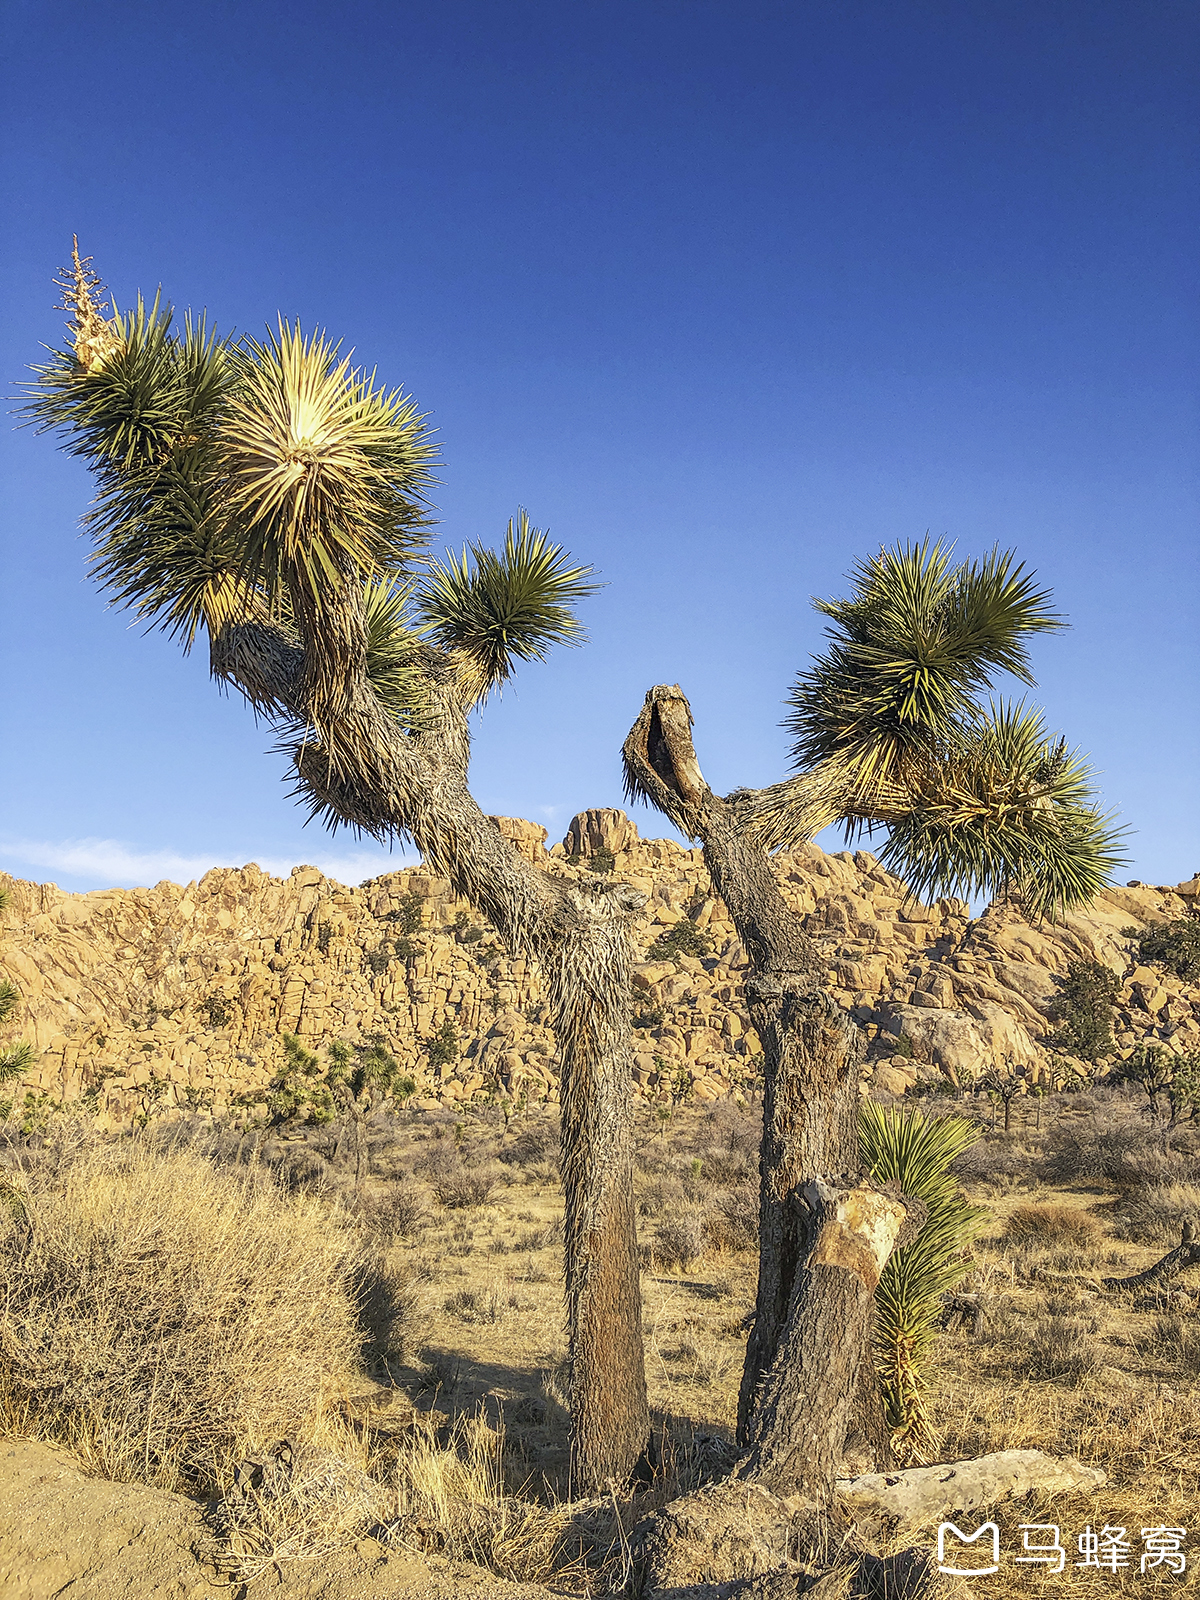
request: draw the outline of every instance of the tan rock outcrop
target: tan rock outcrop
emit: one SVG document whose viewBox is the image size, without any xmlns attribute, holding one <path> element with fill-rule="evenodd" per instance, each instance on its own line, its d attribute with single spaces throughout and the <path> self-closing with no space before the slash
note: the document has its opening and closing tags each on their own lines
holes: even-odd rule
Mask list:
<svg viewBox="0 0 1200 1600">
<path fill-rule="evenodd" d="M 304 866 L 280 881 L 252 865 L 208 872 L 198 883 L 70 895 L 50 886 L 5 879 L 10 903 L 0 926 L 0 969 L 22 992 L 11 1030 L 37 1046 L 37 1064 L 17 1090 L 56 1103 L 83 1102 L 113 1124 L 188 1105 L 222 1110 L 264 1089 L 281 1068 L 288 1032 L 319 1053 L 334 1039 L 385 1044 L 415 1083 L 414 1105 L 491 1095 L 555 1099 L 558 1067 L 538 970 L 508 956 L 495 932 L 424 867 L 409 868 L 349 889 Z M 918 906 L 869 852 L 826 854 L 811 844 L 775 859 L 782 892 L 827 955 L 830 992 L 866 1028 L 879 1084 L 895 1094 L 939 1073 L 965 1084 L 1007 1060 L 1044 1074 L 1049 1006 L 1070 960 L 1095 958 L 1127 980 L 1113 1013 L 1122 1054 L 1148 1039 L 1175 1049 L 1200 1047 L 1200 991 L 1151 968 L 1133 972 L 1125 929 L 1184 914 L 1187 900 L 1168 888 L 1113 888 L 1057 926 L 1030 927 L 1009 905 L 995 905 L 974 922 L 960 900 Z M 707 1100 L 755 1082 L 760 1048 L 744 1002 L 745 954 L 697 851 L 666 840 L 641 840 L 623 812 L 595 810 L 576 817 L 563 845 L 546 854 L 544 828 L 520 819 L 492 819 L 517 848 L 549 872 L 583 876 L 601 848 L 613 852 L 616 874 L 648 894 L 638 936 L 648 957 L 634 971 L 636 1082 L 645 1095 L 688 1092 Z M 649 952 L 656 937 L 689 916 L 711 943 L 706 958 L 660 959 Z M 458 1057 L 432 1066 L 429 1042 L 450 1023 Z"/>
</svg>

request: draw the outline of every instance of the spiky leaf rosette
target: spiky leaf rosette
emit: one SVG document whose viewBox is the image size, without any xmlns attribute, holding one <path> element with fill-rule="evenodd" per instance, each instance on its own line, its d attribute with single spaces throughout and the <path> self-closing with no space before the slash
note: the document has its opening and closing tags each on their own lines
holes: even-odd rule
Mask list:
<svg viewBox="0 0 1200 1600">
<path fill-rule="evenodd" d="M 1087 763 L 1060 738 L 1048 734 L 1040 714 L 1002 701 L 964 727 L 923 769 L 915 769 L 905 807 L 887 820 L 888 837 L 880 852 L 881 860 L 917 894 L 1016 894 L 1030 917 L 1056 917 L 1072 906 L 1089 902 L 1123 861 L 1115 846 L 1119 835 L 1095 804 L 1096 789 Z"/>
<path fill-rule="evenodd" d="M 415 607 L 431 639 L 458 654 L 464 699 L 474 705 L 511 676 L 517 660 L 543 660 L 554 645 L 579 645 L 587 637 L 572 607 L 601 586 L 588 581 L 593 570 L 590 566 L 571 566 L 563 547 L 551 543 L 547 533 L 532 527 L 523 508 L 508 526 L 502 554 L 475 543 L 443 561 L 434 560 L 415 593 Z"/>
<path fill-rule="evenodd" d="M 383 391 L 320 333 L 305 340 L 300 328 L 280 320 L 278 333 L 263 342 L 243 340 L 237 388 L 226 409 L 216 444 L 228 506 L 242 529 L 246 570 L 270 593 L 286 585 L 295 605 L 316 608 L 353 573 L 402 572 L 426 540 L 425 494 L 432 483 L 433 443 L 414 402 L 400 390 Z"/>
<path fill-rule="evenodd" d="M 981 695 L 1003 671 L 1031 683 L 1027 637 L 1064 626 L 1013 554 L 994 551 L 983 561 L 952 564 L 947 548 L 927 542 L 878 554 L 855 565 L 850 598 L 815 603 L 831 619 L 829 648 L 798 679 L 790 697 L 796 778 L 737 798 L 746 826 L 771 850 L 810 839 L 820 827 L 840 820 L 849 837 L 883 827 L 889 834 L 880 856 L 920 894 L 1016 893 L 1031 916 L 1054 916 L 1091 898 L 1121 863 L 1111 819 L 1096 809 L 1094 786 L 1085 763 L 1025 708 L 982 704 Z"/>
<path fill-rule="evenodd" d="M 882 1184 L 895 1183 L 901 1190 L 925 1202 L 929 1217 L 915 1240 L 892 1254 L 876 1287 L 876 1356 L 896 1453 L 914 1461 L 928 1460 L 936 1444 L 923 1400 L 925 1384 L 923 1369 L 934 1341 L 943 1297 L 957 1287 L 968 1269 L 967 1250 L 987 1222 L 988 1212 L 965 1201 L 949 1170 L 954 1159 L 978 1139 L 978 1128 L 960 1117 L 931 1118 L 916 1111 L 887 1110 L 869 1099 L 859 1110 L 859 1155 L 875 1180 Z"/>
<path fill-rule="evenodd" d="M 1048 609 L 1049 592 L 1039 590 L 1011 552 L 993 551 L 984 561 L 951 564 L 949 548 L 926 540 L 859 561 L 852 570 L 853 590 L 849 599 L 813 602 L 832 621 L 828 627 L 829 647 L 797 681 L 788 699 L 793 709 L 784 723 L 795 736 L 791 755 L 796 768 L 806 771 L 834 757 L 853 766 L 859 791 L 866 797 L 876 784 L 904 783 L 908 765 L 976 709 L 978 696 L 1004 671 L 1032 685 L 1026 637 L 1063 627 L 1062 620 Z"/>
</svg>

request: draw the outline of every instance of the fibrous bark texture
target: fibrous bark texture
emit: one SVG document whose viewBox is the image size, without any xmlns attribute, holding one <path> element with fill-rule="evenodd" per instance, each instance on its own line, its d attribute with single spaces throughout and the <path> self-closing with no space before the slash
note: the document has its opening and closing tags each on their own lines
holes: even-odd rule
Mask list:
<svg viewBox="0 0 1200 1600">
<path fill-rule="evenodd" d="M 833 1182 L 815 1178 L 801 1191 L 809 1213 L 811 1247 L 797 1270 L 778 1348 L 747 1424 L 748 1453 L 738 1467 L 738 1476 L 754 1479 L 783 1494 L 798 1491 L 822 1506 L 827 1502 L 842 1456 L 865 1349 L 869 1347 L 875 1286 L 898 1238 L 906 1215 L 904 1205 L 867 1183 L 849 1176 Z"/>
<path fill-rule="evenodd" d="M 368 678 L 361 584 L 350 575 L 338 596 L 299 617 L 296 630 L 259 623 L 228 626 L 212 643 L 212 669 L 287 732 L 301 788 L 317 812 L 378 838 L 407 833 L 430 865 L 501 932 L 511 950 L 541 962 L 549 977 L 551 1019 L 560 1047 L 573 1463 L 576 1481 L 585 1490 L 626 1481 L 649 1439 L 632 1182 L 631 1106 L 630 921 L 644 898 L 633 888 L 555 878 L 524 859 L 482 812 L 466 787 L 471 740 L 453 653 L 424 648 L 420 661 L 428 699 L 416 731 L 405 730 L 382 706 Z"/>
<path fill-rule="evenodd" d="M 800 1347 L 789 1331 L 802 1322 L 812 1337 L 830 1336 L 856 1293 L 837 1271 L 802 1270 L 817 1237 L 809 1187 L 819 1180 L 857 1170 L 857 1070 L 862 1050 L 861 1035 L 824 992 L 819 952 L 781 896 L 767 854 L 746 823 L 756 799 L 744 790 L 722 800 L 705 783 L 693 748 L 690 707 L 677 685 L 652 688 L 624 747 L 627 789 L 658 807 L 683 833 L 702 841 L 709 873 L 737 928 L 753 970 L 745 985 L 751 1020 L 762 1042 L 764 1059 L 764 1131 L 760 1165 L 761 1207 L 758 1293 L 739 1399 L 738 1436 L 771 1484 L 778 1486 L 793 1469 L 811 1489 L 820 1475 L 826 1495 L 850 1430 L 861 1436 L 875 1465 L 890 1465 L 888 1441 L 871 1353 L 873 1306 L 870 1293 L 834 1352 L 827 1347 L 808 1354 L 807 1400 L 826 1409 L 814 1426 L 823 1439 L 818 1468 L 808 1469 L 786 1435 L 796 1410 L 785 1394 Z M 843 1391 L 837 1395 L 816 1385 L 816 1364 L 833 1362 Z M 754 1420 L 766 1400 L 769 1420 Z"/>
</svg>

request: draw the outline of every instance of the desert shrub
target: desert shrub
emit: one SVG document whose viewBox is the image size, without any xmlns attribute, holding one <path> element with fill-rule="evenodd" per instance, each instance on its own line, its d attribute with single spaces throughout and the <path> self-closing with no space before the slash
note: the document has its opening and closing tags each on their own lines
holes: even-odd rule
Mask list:
<svg viewBox="0 0 1200 1600">
<path fill-rule="evenodd" d="M 289 1197 L 260 1170 L 252 1180 L 185 1150 L 161 1152 L 142 1141 L 85 1147 L 59 1168 L 35 1169 L 26 1176 L 26 1223 L 0 1212 L 0 1265 L 7 1291 L 0 1313 L 0 1424 L 82 1450 L 108 1477 L 145 1478 L 168 1487 L 212 1488 L 224 1483 L 233 1460 L 278 1437 L 312 1438 L 321 1424 L 325 1393 L 349 1376 L 359 1348 L 350 1239 L 316 1201 Z"/>
<path fill-rule="evenodd" d="M 228 1023 L 232 1014 L 232 1008 L 228 997 L 218 990 L 205 998 L 201 1003 L 200 1009 L 205 1013 L 208 1027 L 213 1030 L 220 1029 Z"/>
<path fill-rule="evenodd" d="M 559 1133 L 557 1125 L 548 1122 L 526 1126 L 512 1139 L 501 1147 L 497 1153 L 498 1159 L 505 1164 L 526 1167 L 532 1164 L 546 1163 L 556 1165 L 559 1153 Z"/>
<path fill-rule="evenodd" d="M 470 1168 L 457 1164 L 451 1164 L 434 1174 L 430 1184 L 437 1199 L 447 1209 L 462 1209 L 486 1204 L 494 1191 L 497 1180 L 496 1170 L 485 1168 Z"/>
<path fill-rule="evenodd" d="M 360 1217 L 369 1231 L 383 1238 L 411 1238 L 420 1233 L 428 1223 L 429 1216 L 422 1191 L 413 1182 L 396 1182 L 359 1201 Z"/>
<path fill-rule="evenodd" d="M 653 961 L 674 960 L 684 956 L 703 957 L 710 953 L 712 946 L 711 938 L 686 916 L 658 936 L 648 949 L 647 958 Z"/>
<path fill-rule="evenodd" d="M 1041 1150 L 1027 1147 L 1017 1140 L 984 1132 L 975 1145 L 962 1152 L 954 1161 L 952 1171 L 966 1183 L 992 1189 L 999 1189 L 1033 1185 L 1037 1180 L 1041 1158 Z"/>
<path fill-rule="evenodd" d="M 1046 1315 L 1036 1319 L 1028 1330 L 1028 1343 L 1019 1365 L 1028 1376 L 1078 1383 L 1084 1377 L 1097 1369 L 1100 1364 L 1093 1337 L 1100 1329 L 1099 1319 L 1068 1315 Z"/>
<path fill-rule="evenodd" d="M 605 846 L 600 846 L 587 857 L 583 864 L 592 872 L 598 875 L 607 875 L 614 870 L 616 863 L 615 854 Z"/>
<path fill-rule="evenodd" d="M 688 1208 L 661 1225 L 653 1246 L 653 1258 L 663 1270 L 686 1272 L 707 1253 L 709 1242 L 705 1212 L 697 1208 Z"/>
<path fill-rule="evenodd" d="M 649 1184 L 640 1190 L 637 1201 L 637 1210 L 639 1215 L 647 1217 L 657 1217 L 667 1210 L 679 1206 L 685 1199 L 683 1186 L 674 1176 L 664 1176 Z"/>
<path fill-rule="evenodd" d="M 516 1582 L 541 1582 L 556 1573 L 561 1581 L 569 1566 L 568 1537 L 572 1527 L 568 1509 L 514 1496 L 506 1482 L 504 1433 L 489 1427 L 482 1416 L 459 1419 L 445 1442 L 425 1431 L 415 1433 L 400 1450 L 394 1471 L 396 1511 L 408 1543 L 452 1560 L 471 1562 Z"/>
<path fill-rule="evenodd" d="M 1189 1221 L 1200 1222 L 1200 1186 L 1183 1183 L 1157 1183 L 1126 1196 L 1113 1218 L 1113 1227 L 1118 1236 L 1124 1239 L 1174 1245 L 1180 1242 L 1184 1224 Z"/>
<path fill-rule="evenodd" d="M 1100 1229 L 1094 1218 L 1074 1207 L 1061 1204 L 1030 1204 L 1017 1207 L 1009 1216 L 1005 1230 L 1008 1237 L 1021 1242 L 1043 1243 L 1050 1245 L 1072 1244 L 1078 1246 L 1090 1244 L 1099 1237 Z"/>
<path fill-rule="evenodd" d="M 1181 1366 L 1187 1374 L 1200 1377 L 1200 1330 L 1196 1329 L 1194 1316 L 1186 1318 L 1174 1315 L 1157 1319 L 1155 1330 L 1156 1341 L 1164 1347 L 1171 1359 Z"/>
<path fill-rule="evenodd" d="M 519 1307 L 518 1298 L 512 1295 L 506 1296 L 494 1290 L 486 1292 L 462 1289 L 449 1296 L 445 1302 L 445 1310 L 465 1323 L 476 1324 L 494 1324 L 499 1322 Z"/>
<path fill-rule="evenodd" d="M 454 1023 L 447 1017 L 437 1031 L 426 1042 L 426 1050 L 431 1069 L 438 1069 L 450 1065 L 457 1060 L 460 1053 L 459 1038 Z"/>
<path fill-rule="evenodd" d="M 1109 968 L 1094 960 L 1070 961 L 1066 976 L 1055 979 L 1060 991 L 1051 1003 L 1049 1014 L 1059 1025 L 1049 1037 L 1052 1047 L 1080 1060 L 1095 1063 L 1112 1054 L 1115 1048 L 1112 1030 L 1112 1006 L 1120 991 L 1120 980 Z"/>
<path fill-rule="evenodd" d="M 706 1225 L 711 1245 L 715 1249 L 738 1252 L 757 1248 L 759 1236 L 759 1186 L 757 1182 L 745 1180 L 718 1197 Z"/>
<path fill-rule="evenodd" d="M 369 1353 L 385 1360 L 406 1361 L 421 1341 L 424 1331 L 420 1315 L 419 1286 L 409 1267 L 386 1249 L 368 1254 L 357 1274 L 357 1299 L 361 1326 L 367 1339 Z"/>
<path fill-rule="evenodd" d="M 1095 1121 L 1054 1128 L 1048 1137 L 1045 1170 L 1049 1180 L 1058 1184 L 1105 1177 L 1121 1186 L 1140 1183 L 1146 1162 L 1159 1159 L 1148 1149 L 1145 1126 L 1127 1117 L 1107 1123 Z"/>
<path fill-rule="evenodd" d="M 425 902 L 422 896 L 413 891 L 401 897 L 398 908 L 386 913 L 386 920 L 398 923 L 402 934 L 409 935 L 418 932 L 423 924 Z"/>
<path fill-rule="evenodd" d="M 654 1006 L 642 1010 L 636 1013 L 633 1019 L 632 1026 L 636 1029 L 651 1029 L 661 1025 L 664 1021 L 666 1015 L 662 1006 Z"/>
<path fill-rule="evenodd" d="M 1131 927 L 1123 930 L 1125 936 L 1135 939 L 1137 960 L 1143 964 L 1160 966 L 1182 979 L 1193 982 L 1200 977 L 1200 916 L 1188 915 L 1165 922 L 1154 924 L 1142 932 Z"/>
</svg>

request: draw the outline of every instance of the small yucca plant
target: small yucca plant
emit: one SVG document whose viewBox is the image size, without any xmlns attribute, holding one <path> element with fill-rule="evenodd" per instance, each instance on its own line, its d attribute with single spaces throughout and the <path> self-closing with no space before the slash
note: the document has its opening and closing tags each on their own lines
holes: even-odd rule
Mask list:
<svg viewBox="0 0 1200 1600">
<path fill-rule="evenodd" d="M 928 1206 L 928 1220 L 914 1241 L 892 1253 L 876 1291 L 876 1355 L 895 1452 L 903 1461 L 928 1462 L 936 1443 L 923 1398 L 926 1386 L 922 1370 L 937 1332 L 937 1323 L 943 1297 L 959 1285 L 969 1266 L 967 1251 L 987 1220 L 988 1212 L 965 1201 L 949 1171 L 953 1160 L 979 1138 L 976 1125 L 957 1116 L 935 1118 L 916 1111 L 887 1110 L 870 1100 L 860 1110 L 859 1141 L 861 1158 L 877 1183 L 893 1183 Z"/>
</svg>

